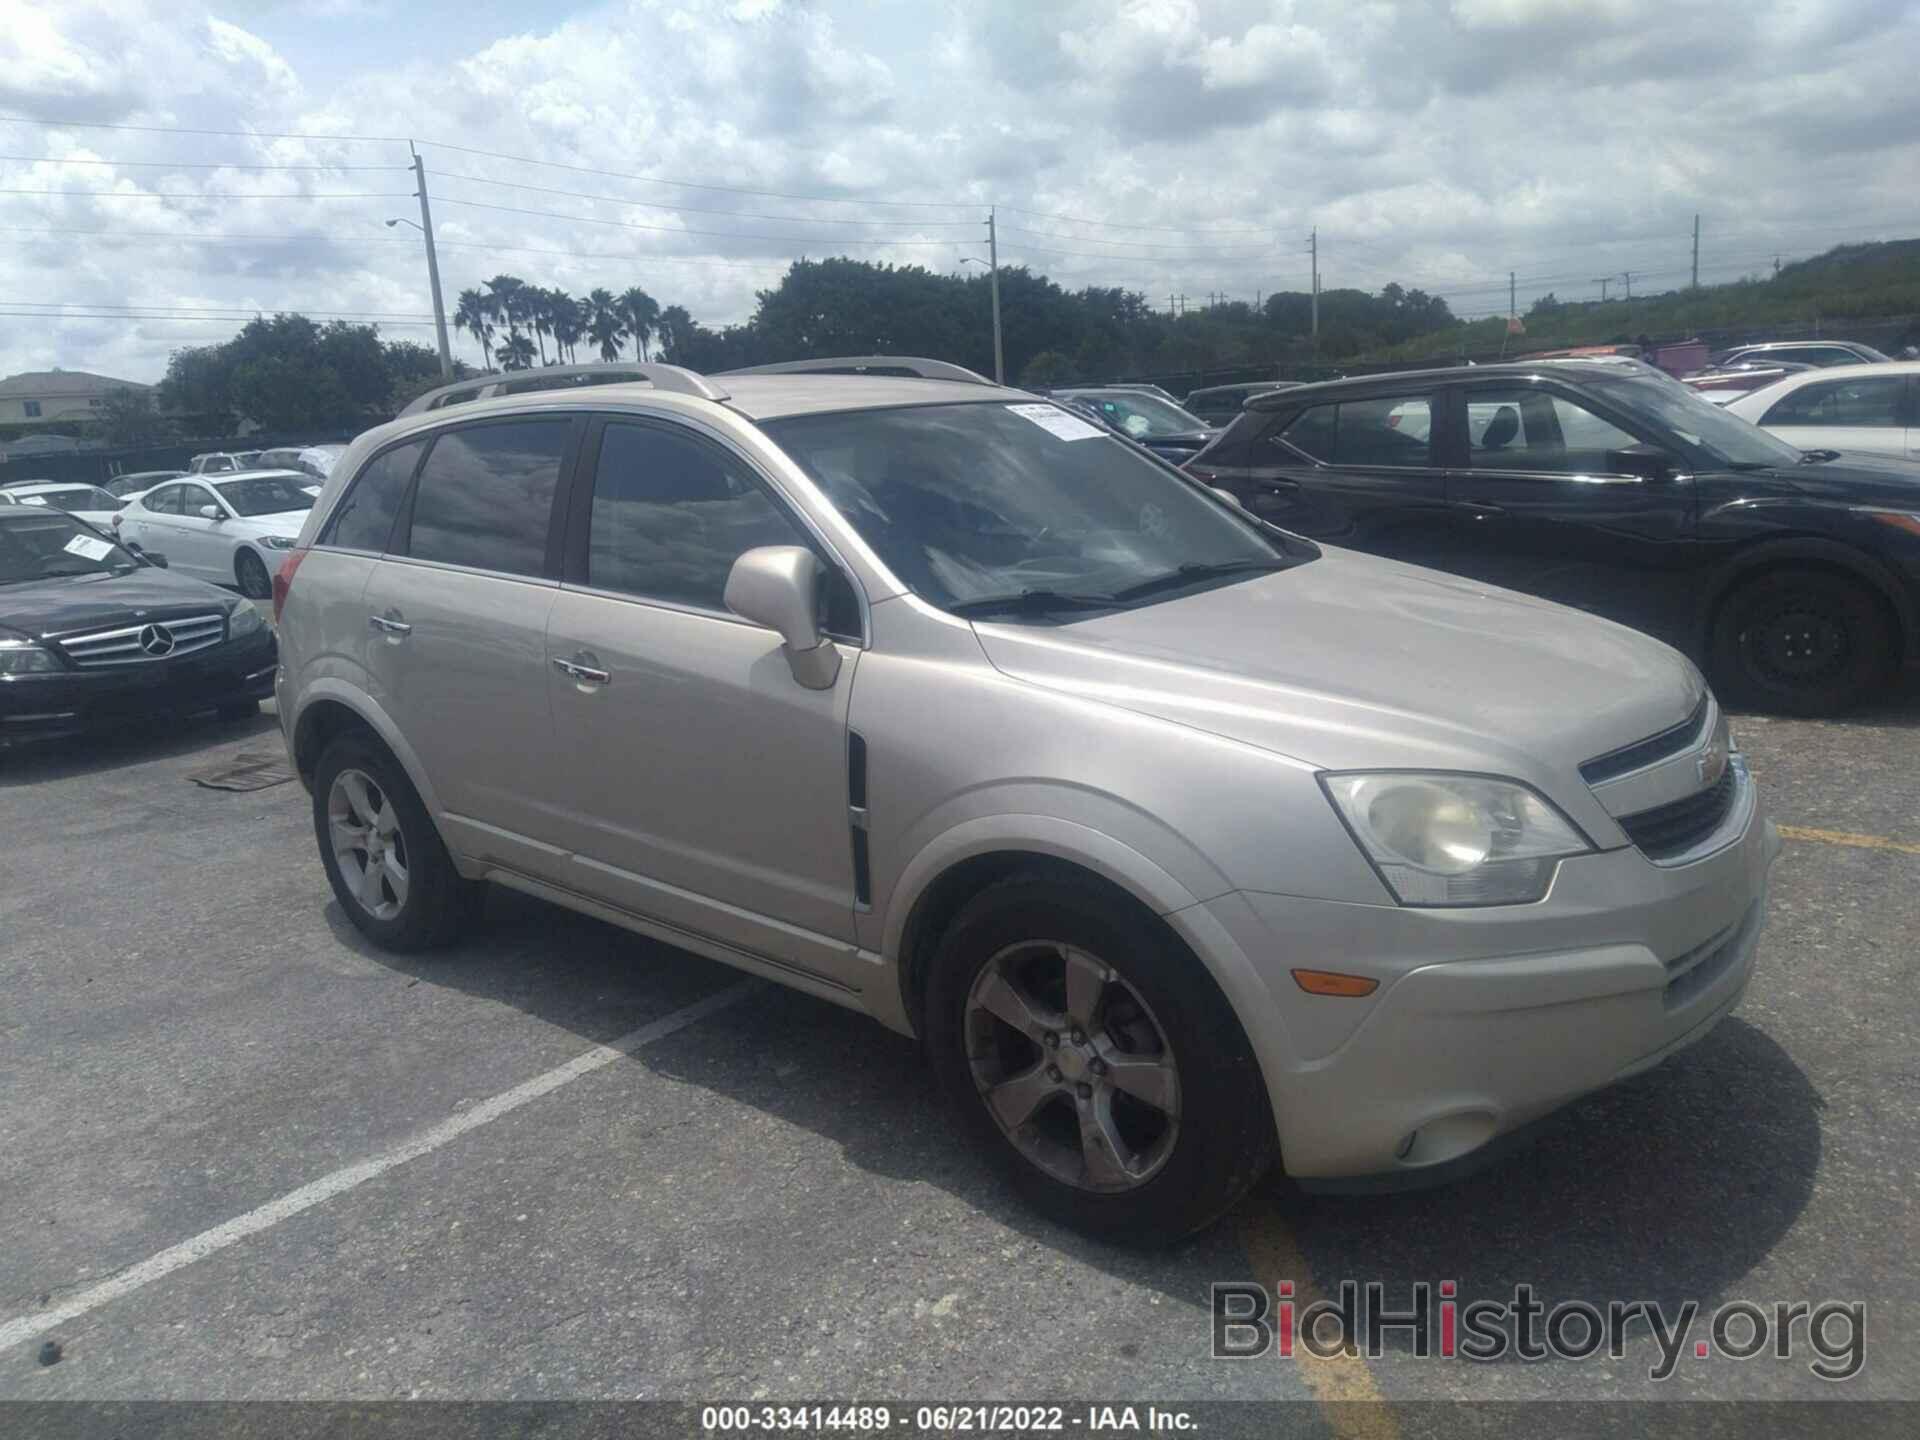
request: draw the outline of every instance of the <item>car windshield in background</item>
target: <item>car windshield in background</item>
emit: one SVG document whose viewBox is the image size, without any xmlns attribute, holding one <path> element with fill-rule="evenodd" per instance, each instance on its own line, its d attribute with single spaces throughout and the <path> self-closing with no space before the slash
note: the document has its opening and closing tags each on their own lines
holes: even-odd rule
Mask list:
<svg viewBox="0 0 1920 1440">
<path fill-rule="evenodd" d="M 88 486 L 74 486 L 59 489 L 15 496 L 17 503 L 24 505 L 55 508 L 72 511 L 111 511 L 120 509 L 125 502 L 104 489 Z"/>
<path fill-rule="evenodd" d="M 1172 403 L 1144 392 L 1107 392 L 1073 397 L 1097 410 L 1111 424 L 1134 438 L 1147 438 L 1190 433 L 1208 428 L 1208 422 Z"/>
<path fill-rule="evenodd" d="M 1599 392 L 1627 411 L 1647 418 L 1654 426 L 1677 433 L 1682 440 L 1724 464 L 1738 469 L 1799 464 L 1803 452 L 1740 418 L 1726 413 L 1693 388 L 1636 377 L 1615 379 L 1610 377 L 1594 382 Z"/>
<path fill-rule="evenodd" d="M 896 575 L 926 600 L 946 608 L 1001 601 L 1031 611 L 1143 600 L 1210 577 L 1276 568 L 1304 557 L 1170 472 L 1163 464 L 1051 404 L 967 403 L 795 417 L 764 424 Z"/>
<path fill-rule="evenodd" d="M 307 510 L 311 509 L 314 499 L 296 480 L 278 477 L 251 477 L 214 483 L 225 502 L 240 516 L 247 517 Z"/>
<path fill-rule="evenodd" d="M 14 510 L 0 511 L 0 585 L 60 577 L 112 572 L 132 568 L 137 564 L 127 552 L 92 529 L 56 510 L 30 511 Z"/>
</svg>

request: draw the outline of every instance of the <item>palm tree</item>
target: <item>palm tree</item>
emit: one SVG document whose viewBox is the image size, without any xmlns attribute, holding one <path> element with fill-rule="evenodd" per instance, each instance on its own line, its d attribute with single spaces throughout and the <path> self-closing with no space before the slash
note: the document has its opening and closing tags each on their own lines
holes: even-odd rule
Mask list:
<svg viewBox="0 0 1920 1440">
<path fill-rule="evenodd" d="M 545 339 L 551 328 L 551 310 L 550 291 L 529 284 L 523 292 L 525 311 L 528 325 L 538 346 L 539 359 L 542 366 L 548 364 L 545 348 Z"/>
<path fill-rule="evenodd" d="M 635 344 L 636 356 L 643 361 L 648 358 L 647 347 L 660 315 L 660 308 L 657 302 L 640 287 L 634 285 L 620 296 L 617 305 L 622 318 Z"/>
<path fill-rule="evenodd" d="M 491 369 L 492 309 L 490 299 L 476 289 L 466 289 L 459 294 L 453 319 L 456 329 L 468 332 L 478 344 L 483 356 L 483 368 Z"/>
<path fill-rule="evenodd" d="M 531 369 L 535 356 L 533 344 L 525 335 L 513 333 L 497 347 L 495 353 L 504 370 Z"/>
<path fill-rule="evenodd" d="M 525 282 L 514 276 L 503 274 L 484 282 L 497 318 L 507 324 L 510 339 L 517 336 L 525 314 L 524 303 Z"/>
<path fill-rule="evenodd" d="M 659 343 L 658 351 L 663 358 L 677 364 L 687 364 L 687 350 L 694 326 L 689 312 L 683 306 L 673 305 L 662 309 L 656 325 L 656 335 Z"/>
<path fill-rule="evenodd" d="M 598 346 L 602 361 L 610 362 L 619 358 L 619 345 L 627 335 L 626 325 L 614 296 L 604 288 L 596 288 L 586 297 L 588 338 Z"/>
<path fill-rule="evenodd" d="M 575 348 L 585 329 L 585 315 L 580 302 L 566 292 L 556 289 L 549 292 L 552 331 L 557 349 L 563 351 L 567 360 L 571 363 L 575 358 Z"/>
</svg>

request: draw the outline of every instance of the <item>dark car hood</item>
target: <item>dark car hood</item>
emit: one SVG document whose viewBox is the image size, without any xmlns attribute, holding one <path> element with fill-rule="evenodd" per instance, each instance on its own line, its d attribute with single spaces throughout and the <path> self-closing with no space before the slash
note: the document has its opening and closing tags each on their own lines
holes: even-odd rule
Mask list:
<svg viewBox="0 0 1920 1440">
<path fill-rule="evenodd" d="M 209 584 L 157 568 L 143 567 L 128 573 L 57 577 L 0 587 L 0 629 L 12 630 L 36 639 L 142 621 L 231 610 L 235 599 Z"/>
<path fill-rule="evenodd" d="M 1187 453 L 1196 453 L 1207 445 L 1221 432 L 1217 428 L 1199 430 L 1139 438 L 1140 443 L 1151 449 L 1180 451 Z"/>
<path fill-rule="evenodd" d="M 1838 459 L 1780 468 L 1769 472 L 1801 492 L 1845 504 L 1889 504 L 1920 512 L 1920 461 L 1909 461 L 1896 456 L 1843 451 Z"/>
</svg>

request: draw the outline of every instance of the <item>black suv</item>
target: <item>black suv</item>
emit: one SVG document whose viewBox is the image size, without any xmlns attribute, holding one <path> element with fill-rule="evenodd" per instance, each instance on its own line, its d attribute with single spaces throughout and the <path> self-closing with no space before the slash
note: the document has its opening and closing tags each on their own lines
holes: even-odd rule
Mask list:
<svg viewBox="0 0 1920 1440">
<path fill-rule="evenodd" d="M 1661 637 L 1702 661 L 1728 700 L 1792 713 L 1833 714 L 1869 696 L 1900 663 L 1920 663 L 1920 464 L 1884 457 L 1797 449 L 1712 405 L 1689 388 L 1646 369 L 1598 362 L 1559 361 L 1392 374 L 1318 384 L 1249 399 L 1244 414 L 1186 467 L 1267 521 L 1298 534 L 1467 576 L 1602 614 Z"/>
</svg>

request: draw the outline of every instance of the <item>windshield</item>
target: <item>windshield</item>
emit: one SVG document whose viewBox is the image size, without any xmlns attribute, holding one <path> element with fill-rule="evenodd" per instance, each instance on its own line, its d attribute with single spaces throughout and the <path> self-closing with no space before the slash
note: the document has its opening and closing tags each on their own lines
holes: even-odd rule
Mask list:
<svg viewBox="0 0 1920 1440">
<path fill-rule="evenodd" d="M 1150 582 L 1156 599 L 1194 568 L 1256 571 L 1297 562 L 1284 541 L 1175 476 L 1160 462 L 1052 404 L 965 403 L 788 418 L 762 426 L 809 475 L 893 572 L 920 596 L 944 608 L 1012 597 L 1105 602 Z"/>
<path fill-rule="evenodd" d="M 1723 465 L 1748 468 L 1800 464 L 1802 452 L 1739 417 L 1728 414 L 1693 387 L 1636 377 L 1594 381 L 1595 385 L 1609 400 L 1660 429 L 1675 433 L 1683 442 Z"/>
<path fill-rule="evenodd" d="M 121 508 L 124 502 L 104 489 L 88 486 L 73 486 L 16 496 L 19 504 L 56 508 L 65 510 L 112 511 Z"/>
<path fill-rule="evenodd" d="M 314 499 L 295 479 L 267 476 L 216 482 L 216 487 L 224 500 L 239 516 L 248 517 L 311 509 Z"/>
<path fill-rule="evenodd" d="M 15 509 L 0 513 L 0 584 L 11 584 L 60 576 L 106 573 L 134 568 L 137 563 L 125 550 L 84 524 L 57 510 L 27 511 Z"/>
<path fill-rule="evenodd" d="M 1143 392 L 1102 392 L 1069 396 L 1097 410 L 1108 423 L 1137 439 L 1188 433 L 1209 428 L 1207 422 L 1171 402 Z"/>
</svg>

